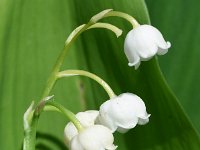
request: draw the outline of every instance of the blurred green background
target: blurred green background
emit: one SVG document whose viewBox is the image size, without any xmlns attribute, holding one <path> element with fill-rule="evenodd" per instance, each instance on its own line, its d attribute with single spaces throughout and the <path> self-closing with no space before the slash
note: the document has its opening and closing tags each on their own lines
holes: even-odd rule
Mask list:
<svg viewBox="0 0 200 150">
<path fill-rule="evenodd" d="M 66 59 L 63 69 L 82 69 L 90 71 L 100 76 L 108 82 L 117 94 L 124 92 L 134 92 L 143 98 L 147 105 L 148 112 L 152 114 L 149 125 L 143 126 L 139 126 L 124 135 L 115 134 L 116 140 L 115 144 L 119 145 L 119 150 L 130 150 L 134 149 L 143 150 L 200 150 L 199 136 L 197 135 L 200 131 L 199 107 L 200 103 L 200 79 L 199 60 L 200 18 L 199 14 L 200 0 L 159 0 L 155 1 L 151 0 L 146 0 L 152 26 L 156 27 L 163 33 L 164 37 L 173 44 L 166 56 L 159 56 L 159 63 L 164 76 L 172 90 L 178 98 L 178 101 L 167 87 L 161 76 L 156 63 L 156 58 L 149 62 L 142 63 L 141 68 L 137 71 L 127 66 L 127 61 L 123 52 L 123 41 L 126 33 L 132 28 L 127 22 L 118 18 L 106 19 L 102 21 L 113 23 L 124 30 L 123 36 L 117 39 L 113 33 L 99 29 L 86 32 L 77 40 L 71 48 Z M 22 144 L 23 136 L 23 114 L 30 104 L 32 100 L 38 101 L 44 87 L 46 80 L 57 57 L 62 48 L 67 37 L 74 28 L 81 24 L 85 23 L 95 14 L 104 9 L 111 8 L 120 11 L 126 12 L 136 17 L 141 24 L 149 23 L 148 14 L 143 0 L 95 0 L 97 1 L 86 0 L 0 0 L 0 111 L 0 149 L 7 150 L 20 149 Z M 55 99 L 75 112 L 87 109 L 97 109 L 103 101 L 109 98 L 99 85 L 88 79 L 80 77 L 72 77 L 58 82 L 52 93 L 55 95 Z M 63 140 L 63 129 L 67 121 L 64 116 L 51 112 L 42 114 L 38 128 L 38 149 L 64 149 Z M 179 102 L 184 109 L 185 113 L 182 111 Z"/>
</svg>

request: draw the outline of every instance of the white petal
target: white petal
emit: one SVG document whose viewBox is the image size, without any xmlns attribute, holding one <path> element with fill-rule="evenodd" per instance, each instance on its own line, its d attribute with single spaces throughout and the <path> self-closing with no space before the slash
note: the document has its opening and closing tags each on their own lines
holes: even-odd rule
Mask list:
<svg viewBox="0 0 200 150">
<path fill-rule="evenodd" d="M 163 36 L 159 30 L 152 26 L 148 25 L 142 25 L 144 29 L 145 27 L 147 32 L 148 29 L 148 35 L 152 36 L 151 37 L 152 40 L 153 38 L 153 41 L 157 47 L 157 54 L 159 55 L 163 55 L 167 53 L 168 52 L 168 48 L 172 47 L 171 46 L 171 44 L 172 43 L 168 42 L 165 41 Z"/>
<path fill-rule="evenodd" d="M 110 108 L 110 105 L 113 105 L 109 102 L 111 101 L 107 101 L 107 103 L 103 103 L 100 107 L 100 110 L 104 110 L 100 112 L 98 117 L 97 118 L 95 123 L 97 124 L 101 124 L 109 128 L 112 132 L 116 131 L 117 127 L 116 123 L 112 121 L 114 120 L 106 113 L 109 112 Z"/>
<path fill-rule="evenodd" d="M 117 131 L 120 133 L 125 133 L 129 131 L 130 130 L 125 128 L 119 127 L 118 126 Z"/>
<path fill-rule="evenodd" d="M 151 31 L 150 34 L 148 28 L 145 27 L 147 26 L 143 26 L 143 25 L 138 27 L 134 29 L 133 29 L 131 33 L 133 38 L 132 45 L 132 50 L 135 50 L 138 54 L 143 60 L 148 60 L 153 57 L 156 53 L 158 48 L 157 47 L 157 46 L 151 36 L 150 37 Z"/>
<path fill-rule="evenodd" d="M 80 145 L 80 141 L 78 137 L 76 139 L 76 135 L 75 138 L 73 138 L 70 142 L 70 146 L 69 144 L 70 150 L 85 150 L 81 144 Z"/>
<path fill-rule="evenodd" d="M 128 64 L 130 67 L 135 66 L 135 69 L 138 69 L 140 65 L 141 62 L 139 61 L 136 63 L 128 63 Z"/>
<path fill-rule="evenodd" d="M 100 124 L 105 126 L 111 130 L 112 132 L 112 133 L 116 131 L 118 126 L 117 127 L 116 123 L 112 122 L 114 121 L 105 113 L 104 112 L 100 113 L 96 120 L 95 124 Z"/>
<path fill-rule="evenodd" d="M 136 69 L 139 67 L 140 63 L 140 61 L 146 61 L 150 59 L 157 54 L 159 55 L 163 55 L 167 52 L 171 45 L 170 43 L 165 41 L 162 35 L 159 30 L 152 26 L 148 25 L 141 25 L 131 30 L 127 35 L 125 39 L 124 46 L 124 51 L 127 57 L 129 62 L 128 65 L 131 66 L 135 66 L 135 70 Z"/>
<path fill-rule="evenodd" d="M 156 54 L 157 50 L 158 49 L 156 44 L 154 43 L 152 38 L 150 36 L 149 38 L 148 30 L 144 27 L 146 26 L 140 26 L 135 28 L 130 31 L 129 32 L 126 37 L 124 45 L 124 50 L 127 57 L 129 61 L 130 66 L 138 65 L 137 66 L 138 68 L 140 60 L 141 59 L 142 61 L 147 60 L 154 56 Z"/>
<path fill-rule="evenodd" d="M 100 124 L 104 125 L 111 129 L 113 133 L 116 130 L 123 133 L 124 132 L 128 131 L 126 130 L 129 129 L 133 128 L 138 124 L 139 120 L 142 125 L 143 122 L 147 122 L 148 117 L 149 117 L 146 111 L 146 108 L 144 103 L 141 98 L 134 94 L 129 93 L 125 93 L 103 103 L 100 107 L 98 119 Z"/>
<path fill-rule="evenodd" d="M 107 150 L 113 150 L 117 149 L 118 146 L 117 146 L 113 144 L 104 148 Z"/>
<path fill-rule="evenodd" d="M 72 139 L 70 146 L 70 149 L 73 150 L 104 150 L 107 148 L 109 148 L 111 150 L 113 150 L 117 148 L 113 145 L 114 139 L 114 138 L 111 131 L 107 128 L 101 125 L 95 125 L 87 128 L 82 131 L 76 136 Z M 77 147 L 81 149 L 76 149 Z"/>
<path fill-rule="evenodd" d="M 167 53 L 168 52 L 168 48 L 172 47 L 171 46 L 171 43 L 170 42 L 166 42 L 166 44 L 164 45 L 159 45 L 159 48 L 157 54 L 159 55 L 163 55 Z"/>
<path fill-rule="evenodd" d="M 148 123 L 149 121 L 149 117 L 152 115 L 148 114 L 145 114 L 147 115 L 143 117 L 139 117 L 138 124 L 140 125 L 144 125 Z"/>
<path fill-rule="evenodd" d="M 66 145 L 69 146 L 69 144 L 72 138 L 78 134 L 78 132 L 76 128 L 73 124 L 74 123 L 69 122 L 66 126 L 64 130 L 64 140 Z"/>
<path fill-rule="evenodd" d="M 132 29 L 127 35 L 125 40 L 124 47 L 124 51 L 126 55 L 127 59 L 128 57 L 129 64 L 127 65 L 132 66 L 133 66 L 140 63 L 140 58 L 138 54 L 135 50 L 133 50 L 132 44 L 131 44 L 134 39 L 132 36 Z"/>
<path fill-rule="evenodd" d="M 81 123 L 84 127 L 88 127 L 92 125 L 94 125 L 94 123 L 96 119 L 99 114 L 99 111 L 93 110 L 87 110 L 89 111 L 81 112 L 77 113 L 76 116 L 77 118 Z"/>
</svg>

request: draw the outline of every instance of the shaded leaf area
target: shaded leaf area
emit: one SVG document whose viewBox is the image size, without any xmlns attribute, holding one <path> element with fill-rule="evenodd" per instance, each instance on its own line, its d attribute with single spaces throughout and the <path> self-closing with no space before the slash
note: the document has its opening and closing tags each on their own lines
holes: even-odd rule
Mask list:
<svg viewBox="0 0 200 150">
<path fill-rule="evenodd" d="M 61 150 L 66 150 L 67 148 L 64 143 L 61 139 L 59 139 L 53 135 L 52 135 L 48 133 L 37 132 L 36 136 L 37 140 L 36 146 L 36 150 L 52 150 L 56 149 Z M 22 143 L 21 150 L 23 150 L 23 145 Z"/>
<path fill-rule="evenodd" d="M 47 78 L 56 59 L 63 46 L 66 37 L 75 27 L 88 21 L 91 16 L 104 9 L 111 8 L 129 13 L 137 18 L 140 23 L 149 23 L 148 16 L 143 0 L 134 0 L 130 2 L 129 0 L 117 1 L 112 0 L 108 1 L 104 0 L 99 1 L 81 0 L 31 0 L 27 1 L 23 0 L 0 0 L 0 16 L 2 21 L 0 25 L 0 107 L 1 111 L 0 120 L 0 139 L 5 139 L 0 141 L 0 147 L 7 150 L 20 149 L 23 137 L 23 113 L 30 104 L 32 100 L 38 101 Z M 66 62 L 63 68 L 67 68 L 71 69 L 78 68 L 88 70 L 100 76 L 108 82 L 117 94 L 124 92 L 134 92 L 143 98 L 147 105 L 148 112 L 152 114 L 149 125 L 143 126 L 139 126 L 124 135 L 116 133 L 116 138 L 115 142 L 119 147 L 120 150 L 130 150 L 134 149 L 149 150 L 159 149 L 163 150 L 174 149 L 186 150 L 190 149 L 195 150 L 200 148 L 199 138 L 188 121 L 176 99 L 166 85 L 160 73 L 155 59 L 149 62 L 142 63 L 141 68 L 135 71 L 127 66 L 127 61 L 123 52 L 123 44 L 124 36 L 131 27 L 127 22 L 120 19 L 105 19 L 104 21 L 112 22 L 124 30 L 124 35 L 118 39 L 110 31 L 97 30 L 89 31 L 82 36 L 71 49 Z M 107 95 L 95 82 L 84 78 L 74 77 L 70 79 L 65 79 L 58 81 L 57 85 L 52 93 L 55 99 L 75 112 L 86 109 L 84 108 L 93 109 L 98 108 L 102 102 L 108 99 Z M 50 112 L 42 115 L 39 122 L 39 131 L 58 137 L 59 140 L 63 138 L 63 130 L 65 125 L 68 120 L 64 117 L 54 113 Z M 39 139 L 38 144 L 40 149 L 60 149 L 48 140 L 47 144 L 41 144 Z"/>
<path fill-rule="evenodd" d="M 47 133 L 45 133 L 37 132 L 37 140 L 36 149 L 39 150 L 52 150 L 56 149 L 61 150 L 66 150 L 67 148 L 62 140 L 57 138 L 53 135 L 51 135 Z M 49 143 L 44 143 L 47 142 Z"/>
<path fill-rule="evenodd" d="M 148 0 L 147 3 L 148 6 L 152 24 L 160 29 L 168 40 L 172 43 L 169 53 L 164 57 L 160 59 L 161 68 L 164 73 L 169 84 L 175 92 L 181 103 L 197 129 L 200 133 L 200 121 L 199 116 L 200 112 L 199 105 L 200 91 L 199 93 L 200 86 L 200 82 L 199 59 L 200 53 L 199 49 L 200 29 L 199 27 L 200 23 L 200 17 L 199 12 L 200 0 L 191 0 L 193 1 L 185 0 L 184 1 L 178 0 L 158 1 Z"/>
</svg>

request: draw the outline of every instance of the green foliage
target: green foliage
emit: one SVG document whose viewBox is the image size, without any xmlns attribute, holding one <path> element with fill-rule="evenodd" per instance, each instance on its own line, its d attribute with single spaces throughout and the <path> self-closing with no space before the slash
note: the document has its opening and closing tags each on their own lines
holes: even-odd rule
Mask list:
<svg viewBox="0 0 200 150">
<path fill-rule="evenodd" d="M 155 2 L 152 0 L 148 0 L 147 3 L 148 6 L 152 24 L 160 29 L 164 34 L 166 38 L 172 42 L 172 46 L 168 54 L 163 57 L 159 59 L 162 70 L 169 84 L 172 88 L 178 98 L 197 129 L 200 133 L 200 121 L 199 116 L 200 112 L 199 105 L 200 91 L 199 93 L 200 86 L 200 82 L 199 59 L 200 53 L 199 49 L 200 29 L 198 27 L 200 23 L 200 16 L 198 12 L 199 11 L 200 1 L 198 0 L 184 0 L 186 1 L 174 0 L 162 1 L 160 0 Z"/>
<path fill-rule="evenodd" d="M 59 53 L 63 46 L 67 36 L 73 29 L 79 25 L 87 22 L 91 16 L 105 9 L 110 8 L 128 13 L 136 17 L 141 24 L 149 23 L 149 20 L 144 1 L 142 0 L 125 0 L 121 1 L 109 0 L 94 1 L 88 0 L 59 0 L 31 0 L 27 1 L 23 0 L 1 0 L 0 3 L 0 76 L 0 147 L 7 150 L 20 149 L 23 138 L 23 114 L 33 99 L 38 101 L 47 78 Z M 152 114 L 149 124 L 145 126 L 139 126 L 124 135 L 116 134 L 116 144 L 118 144 L 120 150 L 130 150 L 134 149 L 143 150 L 196 150 L 200 149 L 200 143 L 199 138 L 175 97 L 169 89 L 164 80 L 160 72 L 156 59 L 142 63 L 141 68 L 136 71 L 132 68 L 128 67 L 126 58 L 123 52 L 123 41 L 126 34 L 132 27 L 124 20 L 111 18 L 103 20 L 112 23 L 123 29 L 124 35 L 118 39 L 110 31 L 98 30 L 88 31 L 81 36 L 70 49 L 63 68 L 68 69 L 82 69 L 90 71 L 100 76 L 108 82 L 117 94 L 124 92 L 132 92 L 137 94 L 143 98 L 147 105 L 148 112 Z M 159 28 L 164 35 L 172 42 L 172 47 L 167 55 L 159 58 L 161 61 L 161 67 L 168 81 L 180 98 L 181 102 L 197 128 L 200 132 L 200 123 L 198 119 L 198 99 L 200 96 L 198 91 L 199 85 L 198 73 L 199 74 L 197 59 L 199 53 L 198 46 L 199 28 L 196 27 L 199 23 L 193 15 L 200 2 L 193 0 L 193 3 L 176 0 L 162 1 L 158 1 L 149 0 L 148 3 L 152 24 Z M 89 79 L 77 77 L 72 77 L 58 82 L 54 89 L 55 100 L 58 101 L 68 108 L 75 112 L 87 109 L 97 109 L 103 101 L 107 100 L 108 97 L 101 87 Z M 63 139 L 63 129 L 67 121 L 64 117 L 51 112 L 42 114 L 39 121 L 38 132 L 38 149 L 63 149 L 64 147 L 61 142 Z M 190 3 L 191 7 L 187 7 Z"/>
</svg>

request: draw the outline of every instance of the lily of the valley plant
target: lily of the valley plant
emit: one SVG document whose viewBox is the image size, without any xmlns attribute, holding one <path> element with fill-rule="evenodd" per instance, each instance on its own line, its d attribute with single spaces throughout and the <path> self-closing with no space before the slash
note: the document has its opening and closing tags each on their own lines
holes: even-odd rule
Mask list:
<svg viewBox="0 0 200 150">
<path fill-rule="evenodd" d="M 108 9 L 97 14 L 92 17 L 87 24 L 80 25 L 71 33 L 67 39 L 63 50 L 57 60 L 49 77 L 40 102 L 36 106 L 33 102 L 24 114 L 24 128 L 25 134 L 23 148 L 25 150 L 35 150 L 37 123 L 42 112 L 49 111 L 56 111 L 65 115 L 70 121 L 66 126 L 64 130 L 64 140 L 67 147 L 71 150 L 115 150 L 117 147 L 117 143 L 114 143 L 114 138 L 113 133 L 117 131 L 121 133 L 124 133 L 138 125 L 144 125 L 148 123 L 150 115 L 146 112 L 146 107 L 143 101 L 139 96 L 132 93 L 123 93 L 117 96 L 109 85 L 102 79 L 96 75 L 83 70 L 66 70 L 62 71 L 60 70 L 65 58 L 67 52 L 71 45 L 78 37 L 82 33 L 90 29 L 97 28 L 104 28 L 110 30 L 115 33 L 118 38 L 122 34 L 122 30 L 112 24 L 100 22 L 102 18 L 114 16 L 123 18 L 132 24 L 133 28 L 126 36 L 124 44 L 124 52 L 129 61 L 128 66 L 135 66 L 136 70 L 142 61 L 147 61 L 157 54 L 160 55 L 167 53 L 170 43 L 165 41 L 159 30 L 152 26 L 148 25 L 141 25 L 131 16 L 125 13 L 111 10 L 113 9 Z M 108 93 L 109 99 L 102 104 L 99 108 L 99 110 L 89 110 L 77 113 L 76 115 L 54 100 L 52 100 L 51 91 L 57 80 L 66 77 L 75 76 L 80 75 L 88 77 L 99 83 L 105 90 Z"/>
</svg>

